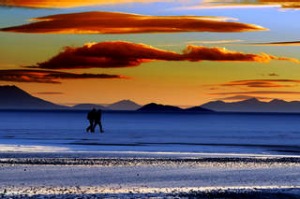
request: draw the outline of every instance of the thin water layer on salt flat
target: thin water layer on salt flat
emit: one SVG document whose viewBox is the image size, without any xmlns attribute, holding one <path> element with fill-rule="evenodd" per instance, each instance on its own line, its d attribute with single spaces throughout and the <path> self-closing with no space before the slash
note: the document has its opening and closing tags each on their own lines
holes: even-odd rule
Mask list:
<svg viewBox="0 0 300 199">
<path fill-rule="evenodd" d="M 38 186 L 42 185 L 49 186 L 73 186 L 77 185 L 86 186 L 105 186 L 114 187 L 121 184 L 128 187 L 133 186 L 143 186 L 163 188 L 168 187 L 195 187 L 199 186 L 203 187 L 226 186 L 269 186 L 273 185 L 280 186 L 300 186 L 300 157 L 284 157 L 262 156 L 258 157 L 240 156 L 236 155 L 235 157 L 218 156 L 188 157 L 178 155 L 174 157 L 154 156 L 145 157 L 143 154 L 139 157 L 137 153 L 135 157 L 118 157 L 78 158 L 72 158 L 68 157 L 60 158 L 23 157 L 15 158 L 9 157 L 0 159 L 0 187 L 13 185 L 20 186 Z"/>
<path fill-rule="evenodd" d="M 6 199 L 22 198 L 39 199 L 47 199 L 58 198 L 62 199 L 79 198 L 85 198 L 96 199 L 100 198 L 105 199 L 121 199 L 144 198 L 168 199 L 191 198 L 212 199 L 212 198 L 251 199 L 255 198 L 260 199 L 270 198 L 275 199 L 298 199 L 300 192 L 300 188 L 294 187 L 247 187 L 224 187 L 206 188 L 202 189 L 197 187 L 165 189 L 149 188 L 145 187 L 141 189 L 135 187 L 131 188 L 112 188 L 106 189 L 99 187 L 84 187 L 77 186 L 73 187 L 40 187 L 37 189 L 34 187 L 23 188 L 23 189 L 12 187 L 5 187 L 5 193 L 1 194 L 1 198 Z"/>
<path fill-rule="evenodd" d="M 19 195 L 24 194 L 64 194 L 67 196 L 71 194 L 82 194 L 87 197 L 90 194 L 109 194 L 106 196 L 111 196 L 114 194 L 124 194 L 116 196 L 123 196 L 130 193 L 137 194 L 155 194 L 159 193 L 157 197 L 167 193 L 188 193 L 195 191 L 205 192 L 214 190 L 220 193 L 224 190 L 225 192 L 231 189 L 242 190 L 248 190 L 267 189 L 275 192 L 279 192 L 283 189 L 297 190 L 297 196 L 300 192 L 300 163 L 271 162 L 248 162 L 241 159 L 239 161 L 225 162 L 227 161 L 213 162 L 206 160 L 200 163 L 187 161 L 185 165 L 176 161 L 166 164 L 160 160 L 156 160 L 158 164 L 136 164 L 122 165 L 120 162 L 119 166 L 113 165 L 63 165 L 11 164 L 2 164 L 0 168 L 0 194 L 6 189 L 6 194 L 15 194 Z"/>
<path fill-rule="evenodd" d="M 207 167 L 203 166 L 195 167 L 179 166 L 181 167 L 169 166 L 160 166 L 112 167 L 91 167 L 87 168 L 83 167 L 49 166 L 26 166 L 1 167 L 1 186 L 42 186 L 74 186 L 78 185 L 83 186 L 97 186 L 118 187 L 118 185 L 122 185 L 126 187 L 143 187 L 143 186 L 160 188 L 173 187 L 193 187 L 236 186 L 240 187 L 245 186 L 269 186 L 273 185 L 280 186 L 300 186 L 299 182 L 300 168 L 291 167 L 259 168 L 234 167 L 230 168 L 225 166 L 213 167 Z"/>
<path fill-rule="evenodd" d="M 93 198 L 143 198 L 154 197 L 163 198 L 167 197 L 171 198 L 205 196 L 231 196 L 235 195 L 248 197 L 263 196 L 279 199 L 287 197 L 292 198 L 300 195 L 300 160 L 299 156 L 265 155 L 214 154 L 150 152 L 114 152 L 82 153 L 3 153 L 4 157 L 0 158 L 0 194 L 5 193 L 2 198 L 49 198 L 53 197 L 64 198 L 84 197 Z"/>
<path fill-rule="evenodd" d="M 85 132 L 85 129 L 88 124 L 86 117 L 86 112 L 63 111 L 33 112 L 26 111 L 20 112 L 1 112 L 0 114 L 0 144 L 2 152 L 11 151 L 18 151 L 47 152 L 56 151 L 60 152 L 65 151 L 141 151 L 164 152 L 184 152 L 233 153 L 278 154 L 291 154 L 298 155 L 300 152 L 300 115 L 296 114 L 224 114 L 220 113 L 202 114 L 165 114 L 121 113 L 103 113 L 103 124 L 105 133 L 101 134 L 96 130 L 95 134 Z"/>
</svg>

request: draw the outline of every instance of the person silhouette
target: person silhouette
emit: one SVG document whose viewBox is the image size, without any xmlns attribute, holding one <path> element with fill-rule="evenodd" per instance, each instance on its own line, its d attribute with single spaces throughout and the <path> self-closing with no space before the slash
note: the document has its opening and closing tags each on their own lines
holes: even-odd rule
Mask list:
<svg viewBox="0 0 300 199">
<path fill-rule="evenodd" d="M 98 124 L 99 126 L 101 134 L 102 133 L 104 132 L 102 126 L 102 120 L 101 122 L 102 118 L 102 113 L 101 109 L 98 109 L 95 113 L 95 120 L 93 129 L 95 129 Z"/>
<path fill-rule="evenodd" d="M 86 132 L 90 132 L 93 133 L 94 131 L 96 115 L 97 112 L 95 108 L 92 109 L 92 110 L 88 112 L 87 117 L 87 118 L 89 121 L 89 125 L 86 129 Z"/>
</svg>

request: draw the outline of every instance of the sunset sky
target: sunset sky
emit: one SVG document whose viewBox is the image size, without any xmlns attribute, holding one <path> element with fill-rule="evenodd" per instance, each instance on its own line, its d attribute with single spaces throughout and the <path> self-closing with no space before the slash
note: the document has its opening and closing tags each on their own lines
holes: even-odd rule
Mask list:
<svg viewBox="0 0 300 199">
<path fill-rule="evenodd" d="M 198 105 L 214 100 L 236 101 L 254 97 L 262 100 L 281 99 L 289 101 L 300 100 L 300 2 L 295 0 L 286 1 L 274 0 L 193 0 L 189 1 L 177 0 L 117 0 L 113 1 L 95 0 L 63 0 L 59 1 L 47 0 L 0 0 L 0 85 L 15 85 L 35 96 L 60 104 L 71 105 L 79 103 L 91 103 L 106 104 L 125 99 L 130 99 L 140 104 L 146 104 L 152 102 L 186 107 Z"/>
</svg>

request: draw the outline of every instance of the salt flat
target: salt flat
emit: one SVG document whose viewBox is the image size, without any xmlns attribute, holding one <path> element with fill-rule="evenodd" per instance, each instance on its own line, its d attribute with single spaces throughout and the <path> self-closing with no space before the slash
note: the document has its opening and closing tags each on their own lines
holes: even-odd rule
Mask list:
<svg viewBox="0 0 300 199">
<path fill-rule="evenodd" d="M 236 156 L 230 157 L 219 154 L 214 156 L 185 154 L 167 154 L 162 155 L 156 154 L 129 154 L 125 157 L 111 154 L 104 156 L 100 154 L 96 157 L 92 155 L 78 158 L 72 158 L 67 155 L 59 158 L 52 158 L 52 154 L 45 158 L 32 156 L 14 158 L 10 157 L 0 158 L 0 193 L 4 197 L 40 197 L 49 198 L 55 196 L 65 198 L 71 197 L 106 198 L 112 197 L 119 198 L 176 197 L 188 197 L 192 194 L 218 194 L 235 194 L 239 195 L 244 194 L 243 199 L 248 194 L 255 194 L 258 199 L 260 194 L 271 194 L 273 198 L 282 198 L 287 196 L 291 198 L 300 196 L 300 157 L 257 156 Z"/>
</svg>

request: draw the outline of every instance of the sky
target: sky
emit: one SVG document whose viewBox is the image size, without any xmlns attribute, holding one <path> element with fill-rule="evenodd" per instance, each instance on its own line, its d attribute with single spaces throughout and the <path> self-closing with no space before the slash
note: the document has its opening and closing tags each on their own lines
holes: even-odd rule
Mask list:
<svg viewBox="0 0 300 199">
<path fill-rule="evenodd" d="M 142 105 L 153 102 L 184 107 L 197 106 L 213 100 L 238 101 L 255 97 L 261 100 L 281 99 L 288 101 L 300 101 L 300 23 L 300 2 L 295 0 L 223 0 L 193 0 L 189 1 L 177 0 L 118 0 L 113 1 L 95 0 L 63 0 L 59 1 L 47 0 L 42 1 L 30 0 L 0 0 L 0 85 L 15 85 L 35 96 L 59 104 L 70 105 L 85 103 L 107 104 L 126 99 L 130 99 Z"/>
</svg>

